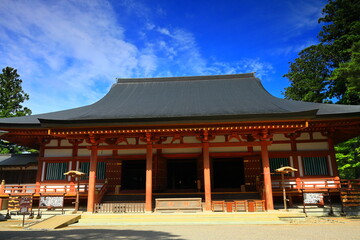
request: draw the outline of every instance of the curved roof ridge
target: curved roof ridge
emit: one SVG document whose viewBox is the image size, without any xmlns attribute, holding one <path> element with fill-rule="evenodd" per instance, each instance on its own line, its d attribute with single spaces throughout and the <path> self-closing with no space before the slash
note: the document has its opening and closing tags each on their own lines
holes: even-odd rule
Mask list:
<svg viewBox="0 0 360 240">
<path fill-rule="evenodd" d="M 41 127 L 43 123 L 55 124 L 67 122 L 80 123 L 87 126 L 96 126 L 96 121 L 110 125 L 133 123 L 150 123 L 155 121 L 170 122 L 176 122 L 178 118 L 199 123 L 202 119 L 205 122 L 215 119 L 219 121 L 230 119 L 235 119 L 242 121 L 251 119 L 261 121 L 272 119 L 284 120 L 292 119 L 296 116 L 302 119 L 344 117 L 360 117 L 360 106 L 353 106 L 315 103 L 288 100 L 275 97 L 266 90 L 259 79 L 252 73 L 246 74 L 237 74 L 206 76 L 180 77 L 127 79 L 119 79 L 119 84 L 114 84 L 108 93 L 102 98 L 96 102 L 87 106 L 54 112 L 15 118 L 0 119 L 0 126 L 6 129 L 19 126 Z M 302 113 L 310 111 L 310 116 Z"/>
<path fill-rule="evenodd" d="M 167 77 L 145 78 L 117 78 L 117 84 L 127 83 L 131 83 L 152 82 L 164 82 L 183 81 L 201 81 L 206 80 L 204 81 L 213 80 L 219 80 L 240 79 L 244 79 L 255 78 L 256 80 L 260 80 L 256 78 L 255 77 L 255 72 L 250 72 L 252 73 L 231 74 L 221 75 L 214 75 L 192 76 L 187 76 L 171 77 Z"/>
</svg>

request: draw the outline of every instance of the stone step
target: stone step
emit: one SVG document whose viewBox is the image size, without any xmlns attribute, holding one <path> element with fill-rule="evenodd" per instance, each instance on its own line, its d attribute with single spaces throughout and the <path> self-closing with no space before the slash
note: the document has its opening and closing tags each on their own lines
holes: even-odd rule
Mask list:
<svg viewBox="0 0 360 240">
<path fill-rule="evenodd" d="M 297 213 L 265 212 L 256 212 L 254 213 L 202 213 L 166 214 L 162 213 L 160 214 L 156 213 L 148 214 L 84 214 L 76 225 L 80 226 L 87 225 L 178 225 L 201 224 L 282 224 L 286 223 L 285 220 L 292 219 L 304 219 L 304 214 Z"/>
</svg>

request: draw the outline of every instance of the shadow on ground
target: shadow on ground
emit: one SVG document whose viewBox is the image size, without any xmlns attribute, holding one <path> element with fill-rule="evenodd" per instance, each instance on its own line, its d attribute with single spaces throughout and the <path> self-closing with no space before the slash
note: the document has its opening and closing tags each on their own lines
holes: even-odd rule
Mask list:
<svg viewBox="0 0 360 240">
<path fill-rule="evenodd" d="M 123 230 L 99 229 L 78 229 L 80 230 L 46 231 L 1 231 L 0 233 L 1 237 L 0 238 L 9 240 L 14 239 L 18 240 L 19 239 L 25 240 L 32 239 L 44 239 L 48 240 L 55 239 L 89 239 L 87 240 L 96 239 L 112 239 L 147 240 L 161 240 L 166 239 L 185 240 L 179 236 L 164 232 L 159 231 Z"/>
</svg>

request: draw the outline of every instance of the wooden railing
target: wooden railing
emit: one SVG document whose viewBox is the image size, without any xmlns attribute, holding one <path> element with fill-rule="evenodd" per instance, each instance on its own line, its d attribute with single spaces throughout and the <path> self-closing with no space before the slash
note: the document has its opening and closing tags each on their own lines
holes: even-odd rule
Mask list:
<svg viewBox="0 0 360 240">
<path fill-rule="evenodd" d="M 28 184 L 24 185 L 2 185 L 0 188 L 0 193 L 1 195 L 18 194 L 23 194 L 27 193 L 32 194 L 36 192 L 36 185 L 34 184 Z"/>
<path fill-rule="evenodd" d="M 57 184 L 43 183 L 41 184 L 24 184 L 20 185 L 10 184 L 0 185 L 0 195 L 21 194 L 50 194 L 54 193 L 59 194 L 59 193 L 68 194 L 76 194 L 76 184 Z M 97 184 L 96 189 L 99 193 L 101 197 L 105 194 L 106 188 L 103 184 Z M 80 184 L 79 189 L 80 194 L 87 193 L 88 191 L 88 184 Z"/>
<path fill-rule="evenodd" d="M 336 178 L 293 178 L 285 179 L 284 184 L 285 188 L 288 190 L 296 190 L 300 191 L 302 189 L 308 190 L 327 189 L 337 189 L 341 188 L 342 185 L 340 179 L 335 177 Z M 272 186 L 273 190 L 281 190 L 283 186 L 282 185 L 282 180 L 272 180 Z"/>
<path fill-rule="evenodd" d="M 95 213 L 144 213 L 145 211 L 145 203 L 131 202 L 128 202 L 124 203 L 99 203 L 95 204 Z"/>
<path fill-rule="evenodd" d="M 108 187 L 106 182 L 100 189 L 97 193 L 96 196 L 96 202 L 94 203 L 100 203 L 103 197 L 106 194 Z"/>
<path fill-rule="evenodd" d="M 342 179 L 341 181 L 340 179 L 341 188 L 354 189 L 360 189 L 360 179 L 356 179 L 348 180 Z"/>
<path fill-rule="evenodd" d="M 357 180 L 342 180 L 341 183 L 342 187 L 340 190 L 340 194 L 342 205 L 342 210 L 343 214 L 346 214 L 347 208 L 356 207 L 360 207 L 360 179 L 355 179 Z"/>
</svg>

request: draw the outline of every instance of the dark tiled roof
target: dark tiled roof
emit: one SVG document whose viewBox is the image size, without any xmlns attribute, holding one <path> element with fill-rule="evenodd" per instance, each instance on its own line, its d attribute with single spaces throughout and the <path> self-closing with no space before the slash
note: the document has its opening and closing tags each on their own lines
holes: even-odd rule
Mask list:
<svg viewBox="0 0 360 240">
<path fill-rule="evenodd" d="M 36 154 L 0 154 L 0 167 L 9 166 L 26 166 L 32 164 L 37 164 L 38 160 L 37 159 L 38 155 Z"/>
<path fill-rule="evenodd" d="M 22 126 L 79 125 L 124 124 L 129 123 L 174 122 L 197 122 L 217 120 L 252 120 L 256 121 L 267 120 L 300 118 L 304 119 L 355 116 L 360 118 L 360 106 L 313 103 L 280 99 L 271 95 L 265 90 L 260 81 L 253 73 L 244 74 L 186 77 L 135 79 L 120 79 L 102 99 L 93 104 L 78 108 L 56 112 L 8 119 L 0 119 L 0 126 Z"/>
</svg>

